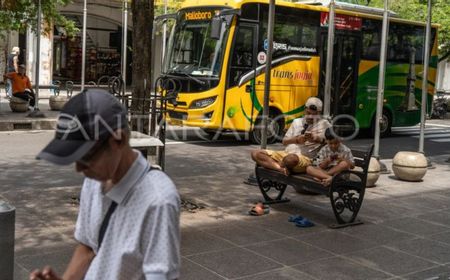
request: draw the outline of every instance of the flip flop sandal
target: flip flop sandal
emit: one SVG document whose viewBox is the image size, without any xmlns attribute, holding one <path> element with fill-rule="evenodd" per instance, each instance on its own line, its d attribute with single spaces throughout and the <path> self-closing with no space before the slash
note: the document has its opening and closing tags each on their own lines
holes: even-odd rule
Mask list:
<svg viewBox="0 0 450 280">
<path fill-rule="evenodd" d="M 292 215 L 288 217 L 288 221 L 291 222 L 295 222 L 299 220 L 303 220 L 304 218 L 302 216 L 298 215 Z"/>
<path fill-rule="evenodd" d="M 264 206 L 263 208 L 258 205 L 254 205 L 248 213 L 249 215 L 256 216 L 260 216 L 271 213 L 270 212 L 270 208 L 268 206 Z"/>
<path fill-rule="evenodd" d="M 310 227 L 314 226 L 314 223 L 305 218 L 303 218 L 303 219 L 295 221 L 295 225 L 298 227 Z"/>
</svg>

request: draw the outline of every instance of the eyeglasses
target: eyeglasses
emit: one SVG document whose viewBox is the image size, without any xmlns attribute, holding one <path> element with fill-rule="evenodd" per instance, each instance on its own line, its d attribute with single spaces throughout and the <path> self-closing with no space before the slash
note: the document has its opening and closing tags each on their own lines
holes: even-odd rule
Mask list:
<svg viewBox="0 0 450 280">
<path fill-rule="evenodd" d="M 86 154 L 80 159 L 76 161 L 86 166 L 90 164 L 89 163 L 105 149 L 106 149 L 107 145 L 108 139 L 97 142 L 90 150 L 89 150 L 87 154 Z"/>
</svg>

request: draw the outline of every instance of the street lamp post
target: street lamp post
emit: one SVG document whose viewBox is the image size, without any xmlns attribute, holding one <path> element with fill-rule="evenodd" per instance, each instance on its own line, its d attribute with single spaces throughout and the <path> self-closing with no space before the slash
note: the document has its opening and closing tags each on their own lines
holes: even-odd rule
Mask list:
<svg viewBox="0 0 450 280">
<path fill-rule="evenodd" d="M 428 81 L 428 74 L 430 51 L 431 29 L 431 21 L 432 13 L 431 0 L 427 0 L 427 19 L 425 41 L 425 49 L 423 69 L 422 83 L 421 116 L 420 128 L 419 147 L 418 152 L 424 154 L 424 136 L 425 124 L 426 120 L 425 116 L 427 108 Z"/>
<path fill-rule="evenodd" d="M 83 20 L 82 39 L 82 60 L 81 79 L 81 91 L 85 90 L 84 89 L 85 83 L 85 77 L 86 59 L 86 34 L 87 14 L 87 0 L 84 0 L 83 11 Z"/>
<path fill-rule="evenodd" d="M 328 28 L 327 48 L 326 73 L 325 81 L 324 96 L 324 109 L 323 113 L 325 118 L 329 118 L 330 116 L 331 90 L 332 74 L 333 61 L 334 41 L 335 23 L 334 25 L 335 19 L 334 21 L 335 15 L 335 1 L 331 0 L 329 5 Z"/>
<path fill-rule="evenodd" d="M 42 14 L 41 5 L 41 0 L 39 0 L 38 3 L 37 18 L 36 39 L 36 49 L 35 70 L 35 107 L 33 111 L 29 114 L 28 113 L 28 117 L 37 118 L 42 118 L 46 116 L 39 110 L 39 99 L 40 67 L 40 47 L 41 25 L 41 12 Z"/>
<path fill-rule="evenodd" d="M 261 140 L 261 149 L 266 149 L 267 145 L 268 116 L 269 112 L 269 103 L 270 89 L 271 67 L 272 62 L 273 42 L 273 33 L 275 17 L 275 0 L 270 0 L 269 5 L 269 9 L 267 37 L 268 47 L 267 45 L 266 67 L 265 72 L 264 95 L 263 115 L 262 118 L 263 124 L 263 128 Z"/>
<path fill-rule="evenodd" d="M 379 74 L 378 79 L 377 100 L 377 104 L 375 122 L 375 127 L 374 148 L 373 155 L 379 162 L 380 154 L 379 156 L 380 138 L 380 121 L 382 117 L 384 98 L 385 75 L 386 65 L 386 52 L 387 48 L 388 28 L 388 0 L 384 0 L 384 7 L 382 29 L 382 37 L 380 55 Z M 380 164 L 382 171 L 386 172 L 387 170 L 386 166 L 380 162 Z"/>
<path fill-rule="evenodd" d="M 122 39 L 123 37 L 122 58 L 122 71 L 123 89 L 125 95 L 126 87 L 126 81 L 127 61 L 127 40 L 128 20 L 128 0 L 124 0 L 123 7 L 123 34 Z"/>
</svg>

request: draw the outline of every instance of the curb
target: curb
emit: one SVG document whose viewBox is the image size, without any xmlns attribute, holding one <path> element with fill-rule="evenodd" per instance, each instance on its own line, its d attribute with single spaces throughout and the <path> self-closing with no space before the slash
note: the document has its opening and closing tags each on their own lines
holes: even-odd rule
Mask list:
<svg viewBox="0 0 450 280">
<path fill-rule="evenodd" d="M 54 130 L 56 127 L 57 119 L 31 119 L 27 120 L 0 120 L 0 131 L 5 131 L 26 130 Z"/>
</svg>

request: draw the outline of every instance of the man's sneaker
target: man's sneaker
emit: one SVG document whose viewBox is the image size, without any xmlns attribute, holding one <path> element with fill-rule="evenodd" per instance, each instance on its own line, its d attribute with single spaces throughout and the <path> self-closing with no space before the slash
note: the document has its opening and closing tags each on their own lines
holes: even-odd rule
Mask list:
<svg viewBox="0 0 450 280">
<path fill-rule="evenodd" d="M 28 110 L 32 112 L 34 111 L 34 107 L 32 106 L 28 106 Z"/>
</svg>

